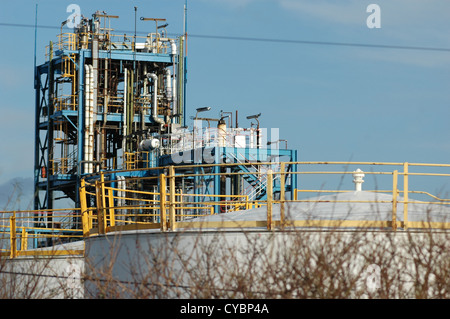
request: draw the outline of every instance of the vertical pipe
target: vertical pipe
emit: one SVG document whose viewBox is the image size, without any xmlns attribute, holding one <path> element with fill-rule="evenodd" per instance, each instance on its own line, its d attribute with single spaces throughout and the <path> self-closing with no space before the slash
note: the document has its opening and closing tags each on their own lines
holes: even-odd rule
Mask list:
<svg viewBox="0 0 450 319">
<path fill-rule="evenodd" d="M 34 83 L 34 88 L 36 89 L 40 88 L 37 85 L 38 81 L 37 83 L 36 73 L 37 74 L 36 70 L 37 62 L 36 64 L 37 48 L 37 32 L 38 14 L 38 4 L 36 4 L 35 13 L 35 30 L 34 49 L 34 74 L 35 78 Z"/>
<path fill-rule="evenodd" d="M 98 226 L 98 233 L 101 234 L 105 234 L 105 228 L 104 217 L 105 219 L 104 212 L 104 208 L 102 205 L 102 189 L 103 185 L 101 181 L 97 181 L 95 182 L 96 196 L 97 216 Z"/>
<path fill-rule="evenodd" d="M 183 111 L 183 126 L 186 126 L 186 120 L 185 116 L 186 112 L 186 94 L 187 74 L 187 0 L 185 0 L 184 13 L 184 42 L 185 53 L 183 59 Z"/>
<path fill-rule="evenodd" d="M 282 228 L 284 226 L 285 216 L 285 163 L 281 161 L 280 176 L 280 224 Z"/>
<path fill-rule="evenodd" d="M 114 193 L 113 189 L 109 188 L 108 189 L 108 195 L 109 203 L 108 201 L 109 210 L 110 222 L 110 226 L 113 227 L 115 226 L 115 217 L 114 202 L 114 198 L 113 193 Z"/>
<path fill-rule="evenodd" d="M 95 35 L 92 41 L 92 70 L 93 98 L 93 102 L 92 106 L 93 106 L 95 112 L 98 112 L 97 107 L 98 85 L 98 71 L 99 49 L 99 39 L 97 35 Z"/>
<path fill-rule="evenodd" d="M 102 203 L 101 206 L 103 210 L 102 212 L 103 220 L 103 226 L 106 233 L 107 221 L 106 198 L 105 185 L 105 181 L 103 172 L 102 171 L 100 175 L 101 191 L 101 199 Z"/>
<path fill-rule="evenodd" d="M 179 39 L 178 55 L 177 78 L 177 82 L 178 86 L 177 93 L 178 94 L 177 101 L 178 108 L 179 112 L 178 113 L 182 115 L 180 119 L 180 123 L 183 123 L 183 126 L 186 126 L 186 119 L 185 115 L 187 110 L 185 110 L 186 106 L 184 98 L 185 82 L 185 78 L 184 63 L 185 63 L 183 50 L 184 42 L 184 38 L 182 35 Z"/>
<path fill-rule="evenodd" d="M 103 161 L 105 158 L 105 165 L 106 163 L 106 134 L 105 129 L 107 121 L 107 117 L 109 100 L 109 96 L 108 89 L 109 91 L 108 82 L 108 67 L 109 69 L 108 59 L 103 60 L 105 64 L 104 79 L 104 90 L 103 94 L 104 98 L 103 107 L 103 127 L 101 133 L 101 153 L 99 159 L 102 163 L 103 165 Z"/>
<path fill-rule="evenodd" d="M 88 154 L 89 156 L 88 161 L 89 173 L 93 173 L 93 160 L 94 138 L 94 85 L 94 70 L 92 65 L 89 65 L 90 75 L 90 83 L 89 88 L 90 86 L 89 95 L 90 98 L 89 103 L 89 137 Z"/>
<path fill-rule="evenodd" d="M 404 218 L 403 216 L 404 220 L 403 222 L 405 231 L 407 229 L 408 219 L 408 192 L 409 194 L 408 185 L 408 164 L 406 161 L 404 164 Z"/>
<path fill-rule="evenodd" d="M 160 215 L 161 231 L 167 231 L 166 207 L 166 178 L 164 174 L 161 174 L 159 178 L 160 183 L 160 187 L 159 191 L 160 195 Z"/>
<path fill-rule="evenodd" d="M 393 192 L 392 211 L 392 226 L 393 230 L 396 230 L 397 228 L 397 204 L 398 198 L 397 200 L 398 194 L 398 172 L 396 169 L 393 173 Z"/>
<path fill-rule="evenodd" d="M 298 165 L 296 164 L 291 164 L 291 184 L 291 200 L 297 200 L 297 191 L 296 191 L 298 186 L 297 173 Z M 297 150 L 291 150 L 290 153 L 291 151 L 290 161 L 294 163 L 298 162 L 297 161 Z"/>
<path fill-rule="evenodd" d="M 17 255 L 17 249 L 16 230 L 16 218 L 15 213 L 14 211 L 13 216 L 10 217 L 10 258 L 15 258 Z"/>
<path fill-rule="evenodd" d="M 83 236 L 86 237 L 89 235 L 89 216 L 87 208 L 86 192 L 85 181 L 83 178 L 80 183 L 80 191 L 79 189 L 80 194 L 80 198 L 81 218 L 82 222 Z"/>
<path fill-rule="evenodd" d="M 129 84 L 127 90 L 128 98 L 127 96 L 127 101 L 128 105 L 127 110 L 128 114 L 127 115 L 127 136 L 129 136 L 131 133 L 133 129 L 134 117 L 134 92 L 135 74 L 133 70 L 129 70 L 128 82 Z M 130 152 L 131 150 L 131 138 L 127 138 L 126 150 Z"/>
<path fill-rule="evenodd" d="M 185 43 L 185 56 L 187 56 L 187 0 L 185 0 L 184 11 L 184 27 Z"/>
<path fill-rule="evenodd" d="M 176 228 L 175 209 L 175 171 L 173 166 L 169 166 L 169 185 L 170 191 L 169 198 L 170 196 L 169 219 L 170 227 L 173 232 Z"/>
<path fill-rule="evenodd" d="M 227 143 L 227 129 L 226 122 L 222 119 L 220 119 L 218 123 L 218 146 L 220 147 L 224 147 L 228 146 Z"/>
<path fill-rule="evenodd" d="M 126 194 L 125 189 L 126 191 L 126 186 L 125 177 L 123 176 L 119 176 L 117 177 L 118 181 L 118 189 L 119 187 L 118 196 L 119 198 L 117 206 L 120 207 L 122 207 L 126 205 L 126 199 L 125 201 Z M 122 209 L 120 209 L 120 214 L 118 215 L 124 215 L 125 213 L 126 212 Z M 119 216 L 117 219 L 123 220 L 124 218 L 123 216 Z"/>
<path fill-rule="evenodd" d="M 118 176 L 117 178 L 118 182 L 117 181 L 118 186 L 118 190 L 119 189 L 117 193 L 118 201 L 117 206 L 119 207 L 123 206 L 123 201 L 122 196 L 123 198 L 123 193 L 122 188 L 123 190 L 122 183 L 122 176 Z"/>
<path fill-rule="evenodd" d="M 159 118 L 158 115 L 157 109 L 158 103 L 157 95 L 158 87 L 158 77 L 156 74 L 152 73 L 148 73 L 147 76 L 152 78 L 153 82 L 153 87 L 152 106 L 152 118 L 155 123 L 160 123 L 158 124 L 163 125 L 165 124 L 164 120 Z"/>
<path fill-rule="evenodd" d="M 172 40 L 170 40 L 171 48 L 171 52 L 173 65 L 173 69 L 172 90 L 172 107 L 173 113 L 174 115 L 178 114 L 177 95 L 177 85 L 176 80 L 178 76 L 177 74 L 176 67 L 176 63 L 177 47 L 175 42 L 172 38 Z"/>
<path fill-rule="evenodd" d="M 267 173 L 267 224 L 267 229 L 272 231 L 273 227 L 273 219 L 272 221 L 273 213 L 272 207 L 273 201 L 273 187 L 272 170 L 268 170 Z"/>
<path fill-rule="evenodd" d="M 47 149 L 47 177 L 48 175 L 46 186 L 46 203 L 44 203 L 44 207 L 48 209 L 53 209 L 53 197 L 54 193 L 53 183 L 49 175 L 53 175 L 55 173 L 53 169 L 54 149 L 54 121 L 53 117 L 54 111 L 54 98 L 55 94 L 54 89 L 54 80 L 55 74 L 53 58 L 53 46 L 51 41 L 50 49 L 51 51 L 50 59 L 48 63 L 48 73 L 47 77 L 48 81 L 47 86 L 48 107 L 48 117 L 47 115 L 48 122 L 47 139 L 46 143 Z M 47 217 L 47 222 L 51 223 L 52 219 L 52 215 L 50 212 Z"/>
<path fill-rule="evenodd" d="M 41 76 L 40 71 L 35 67 L 35 134 L 34 165 L 34 210 L 37 210 L 41 208 L 39 194 L 40 170 L 41 172 L 40 153 L 41 151 L 40 146 L 40 132 L 39 128 L 40 120 L 40 114 L 42 110 L 41 99 Z"/>
<path fill-rule="evenodd" d="M 23 251 L 28 249 L 28 235 L 25 228 L 22 228 L 21 241 L 21 250 Z"/>
<path fill-rule="evenodd" d="M 126 67 L 124 70 L 124 94 L 123 119 L 123 137 L 122 142 L 123 162 L 123 166 L 125 163 L 126 141 L 127 129 L 127 97 L 128 71 Z"/>
<path fill-rule="evenodd" d="M 171 73 L 170 69 L 166 69 L 165 71 L 166 81 L 166 94 L 168 99 L 173 102 L 173 91 L 172 84 Z"/>
<path fill-rule="evenodd" d="M 89 122 L 90 94 L 90 70 L 88 66 L 89 65 L 85 65 L 85 92 L 84 115 L 84 139 L 83 160 L 84 162 L 83 167 L 84 165 L 83 172 L 88 174 L 89 170 L 88 162 L 89 158 L 89 152 L 88 148 L 89 140 Z"/>
</svg>

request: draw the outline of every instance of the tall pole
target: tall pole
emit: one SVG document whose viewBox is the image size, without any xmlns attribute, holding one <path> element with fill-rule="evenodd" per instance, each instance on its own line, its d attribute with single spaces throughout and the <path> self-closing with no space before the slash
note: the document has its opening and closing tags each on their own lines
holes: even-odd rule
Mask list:
<svg viewBox="0 0 450 319">
<path fill-rule="evenodd" d="M 185 45 L 184 65 L 184 76 L 183 87 L 184 85 L 183 92 L 183 103 L 184 101 L 183 110 L 183 119 L 184 121 L 183 126 L 186 126 L 186 93 L 187 73 L 187 0 L 185 0 L 184 11 L 184 34 L 185 42 L 184 47 Z"/>
<path fill-rule="evenodd" d="M 38 8 L 38 4 L 36 4 L 35 23 L 35 32 L 34 55 L 34 78 L 35 100 L 35 143 L 34 166 L 34 209 L 37 210 L 40 208 L 39 197 L 39 191 L 38 187 L 40 170 L 39 155 L 39 129 L 40 107 L 40 77 L 38 80 L 38 75 L 36 59 L 37 45 L 37 30 Z"/>
<path fill-rule="evenodd" d="M 133 57 L 134 55 L 133 68 L 134 72 L 136 73 L 136 43 L 137 25 L 137 8 L 135 5 L 134 9 L 135 13 L 135 18 L 134 35 L 134 40 Z"/>
<path fill-rule="evenodd" d="M 36 4 L 35 15 L 35 31 L 34 48 L 34 73 L 35 77 L 34 86 L 36 90 L 37 88 L 37 84 L 36 73 L 37 75 L 36 68 L 36 61 L 37 43 L 37 28 L 38 10 L 38 4 Z"/>
</svg>

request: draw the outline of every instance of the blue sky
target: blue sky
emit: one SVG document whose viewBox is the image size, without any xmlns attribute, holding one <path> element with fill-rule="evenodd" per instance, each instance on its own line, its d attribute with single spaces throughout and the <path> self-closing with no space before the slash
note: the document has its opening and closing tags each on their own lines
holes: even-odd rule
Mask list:
<svg viewBox="0 0 450 319">
<path fill-rule="evenodd" d="M 261 112 L 261 127 L 280 128 L 280 137 L 288 140 L 289 148 L 299 149 L 299 161 L 360 161 L 450 163 L 450 51 L 392 49 L 375 47 L 308 44 L 301 41 L 370 44 L 417 47 L 450 48 L 450 2 L 445 0 L 345 0 L 339 1 L 311 0 L 188 0 L 188 53 L 187 116 L 194 115 L 195 107 L 212 106 L 211 116 L 223 111 L 239 111 L 239 124 L 246 127 L 250 124 L 245 116 Z M 169 24 L 168 33 L 182 34 L 184 0 L 158 1 L 105 1 L 17 0 L 2 2 L 0 13 L 2 44 L 0 64 L 0 134 L 0 184 L 14 177 L 32 177 L 34 156 L 34 107 L 33 70 L 34 28 L 8 26 L 4 24 L 34 25 L 36 2 L 39 6 L 38 24 L 57 28 L 39 28 L 37 42 L 38 64 L 43 63 L 45 46 L 58 35 L 60 23 L 70 15 L 65 10 L 70 3 L 78 4 L 86 17 L 99 9 L 121 17 L 112 25 L 118 30 L 134 30 L 134 6 L 138 6 L 138 16 L 166 18 Z M 373 2 L 381 7 L 381 29 L 368 29 L 366 7 Z M 138 32 L 152 31 L 153 27 L 138 20 Z M 288 40 L 295 42 L 257 41 L 253 39 Z"/>
</svg>

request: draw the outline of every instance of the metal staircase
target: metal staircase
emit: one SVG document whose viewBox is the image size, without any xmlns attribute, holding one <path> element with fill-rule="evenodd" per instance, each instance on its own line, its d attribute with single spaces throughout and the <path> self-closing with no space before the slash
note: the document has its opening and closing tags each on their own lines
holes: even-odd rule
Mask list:
<svg viewBox="0 0 450 319">
<path fill-rule="evenodd" d="M 267 177 L 266 172 L 269 168 L 262 167 L 261 165 L 256 166 L 248 163 L 252 162 L 248 159 L 240 160 L 236 155 L 232 153 L 228 153 L 226 157 L 230 159 L 234 162 L 240 164 L 233 168 L 233 172 L 244 172 L 243 178 L 248 184 L 243 191 L 241 195 L 248 195 L 249 201 L 262 200 L 266 199 L 267 194 L 266 190 L 267 182 Z M 274 184 L 277 179 L 279 179 L 279 175 L 274 176 Z M 278 164 L 270 165 L 272 169 L 276 169 L 273 166 Z"/>
</svg>

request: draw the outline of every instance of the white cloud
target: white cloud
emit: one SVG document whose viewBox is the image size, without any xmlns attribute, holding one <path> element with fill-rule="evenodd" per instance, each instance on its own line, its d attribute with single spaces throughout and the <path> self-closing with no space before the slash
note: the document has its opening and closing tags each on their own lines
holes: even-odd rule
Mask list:
<svg viewBox="0 0 450 319">
<path fill-rule="evenodd" d="M 333 1 L 329 0 L 278 0 L 282 8 L 301 15 L 307 15 L 327 21 L 338 22 L 344 24 L 352 24 L 364 22 L 369 15 L 366 11 L 368 5 L 373 3 L 380 5 L 383 20 L 388 20 L 390 25 L 406 25 L 424 27 L 435 24 L 436 20 L 446 21 L 447 17 L 446 12 L 450 11 L 450 2 L 446 0 L 398 0 L 394 1 L 388 0 L 367 0 L 363 1 L 359 0 Z"/>
<path fill-rule="evenodd" d="M 364 60 L 368 60 L 398 64 L 408 65 L 425 68 L 444 68 L 448 69 L 450 65 L 450 57 L 448 52 L 430 51 L 420 51 L 408 50 L 394 49 L 387 51 L 383 49 L 382 51 L 376 49 L 374 50 L 353 50 L 352 53 L 354 57 Z"/>
<path fill-rule="evenodd" d="M 450 21 L 447 14 L 450 10 L 450 1 L 446 0 L 367 0 L 363 1 L 359 0 L 334 1 L 328 0 L 278 0 L 280 7 L 303 19 L 311 19 L 317 21 L 318 25 L 334 26 L 326 37 L 357 36 L 353 42 L 360 43 L 437 48 L 450 48 L 450 39 L 448 35 L 450 28 Z M 447 52 L 427 51 L 397 50 L 382 51 L 376 50 L 361 50 L 361 52 L 356 52 L 356 56 L 370 60 L 400 63 L 424 67 L 433 67 L 448 66 L 450 61 Z M 381 9 L 381 29 L 375 31 L 366 27 L 366 19 L 371 13 L 366 12 L 367 6 L 372 3 L 378 4 Z"/>
<path fill-rule="evenodd" d="M 351 24 L 360 24 L 365 22 L 365 9 L 366 7 L 363 2 L 355 0 L 347 1 L 332 2 L 324 0 L 309 1 L 301 0 L 280 0 L 279 2 L 282 8 L 303 16 L 308 16 L 331 22 L 335 22 L 346 25 Z"/>
<path fill-rule="evenodd" d="M 259 1 L 262 1 L 260 0 L 203 0 L 204 2 L 211 3 L 215 3 L 227 6 L 233 9 L 240 9 L 247 6 L 251 3 Z"/>
<path fill-rule="evenodd" d="M 324 0 L 278 0 L 281 7 L 303 18 L 307 17 L 317 19 L 323 22 L 334 23 L 338 26 L 365 26 L 367 18 L 371 13 L 366 12 L 367 6 L 372 3 L 378 4 L 381 9 L 381 17 L 383 34 L 393 38 L 409 40 L 420 39 L 428 39 L 442 43 L 449 43 L 448 32 L 450 29 L 450 21 L 447 14 L 450 10 L 450 1 L 446 0 L 398 0 L 394 1 L 388 0 L 367 0 L 363 1 L 357 0 L 336 1 Z"/>
</svg>

